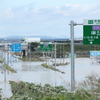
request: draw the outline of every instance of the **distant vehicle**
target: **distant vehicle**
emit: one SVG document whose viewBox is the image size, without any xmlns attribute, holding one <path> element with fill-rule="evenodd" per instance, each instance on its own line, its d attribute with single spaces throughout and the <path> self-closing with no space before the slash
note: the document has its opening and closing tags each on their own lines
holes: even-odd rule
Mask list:
<svg viewBox="0 0 100 100">
<path fill-rule="evenodd" d="M 35 42 L 40 43 L 40 38 L 24 38 L 20 41 L 23 43 L 30 43 Z"/>
</svg>

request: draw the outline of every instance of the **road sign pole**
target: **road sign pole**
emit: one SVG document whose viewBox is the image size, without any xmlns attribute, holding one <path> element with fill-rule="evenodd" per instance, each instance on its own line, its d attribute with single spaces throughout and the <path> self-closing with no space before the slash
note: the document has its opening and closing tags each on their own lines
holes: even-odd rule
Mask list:
<svg viewBox="0 0 100 100">
<path fill-rule="evenodd" d="M 71 34 L 70 32 L 71 44 L 71 91 L 74 91 L 75 89 L 75 71 L 74 64 L 75 66 L 74 61 L 74 21 L 70 21 L 70 30 Z"/>
<path fill-rule="evenodd" d="M 64 63 L 64 56 L 65 58 L 64 49 L 64 45 L 63 43 L 63 48 L 62 52 L 63 58 L 63 65 Z"/>
<path fill-rule="evenodd" d="M 43 62 L 45 60 L 45 56 L 43 51 Z"/>
<path fill-rule="evenodd" d="M 56 42 L 55 44 L 55 68 L 56 66 Z"/>
<path fill-rule="evenodd" d="M 70 25 L 69 23 L 70 27 L 70 31 L 71 45 L 71 91 L 75 91 L 75 70 L 74 57 L 74 26 L 79 25 L 84 25 L 80 23 L 80 24 L 75 23 L 74 21 L 70 21 Z"/>
</svg>

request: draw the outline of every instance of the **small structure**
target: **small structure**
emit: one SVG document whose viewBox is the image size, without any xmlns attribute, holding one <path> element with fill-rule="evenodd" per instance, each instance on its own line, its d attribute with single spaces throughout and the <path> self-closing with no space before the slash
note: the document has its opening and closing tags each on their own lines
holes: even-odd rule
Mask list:
<svg viewBox="0 0 100 100">
<path fill-rule="evenodd" d="M 28 43 L 21 43 L 22 45 L 22 57 L 26 57 L 28 53 Z"/>
<path fill-rule="evenodd" d="M 22 46 L 22 57 L 26 57 L 28 55 L 28 51 L 29 53 L 31 48 L 30 49 L 31 45 L 31 43 L 40 43 L 40 38 L 24 38 L 21 40 Z"/>
<path fill-rule="evenodd" d="M 30 43 L 35 42 L 40 43 L 40 38 L 24 38 L 20 41 L 23 43 Z"/>
</svg>

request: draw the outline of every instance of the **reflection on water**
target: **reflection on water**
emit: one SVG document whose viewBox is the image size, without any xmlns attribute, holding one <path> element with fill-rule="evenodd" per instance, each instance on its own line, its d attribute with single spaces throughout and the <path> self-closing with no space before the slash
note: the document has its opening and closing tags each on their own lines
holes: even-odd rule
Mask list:
<svg viewBox="0 0 100 100">
<path fill-rule="evenodd" d="M 41 64 L 40 65 L 36 65 L 24 63 L 23 65 L 22 63 L 22 69 L 20 70 L 25 71 L 45 71 L 47 69 L 45 68 L 40 66 Z"/>
</svg>

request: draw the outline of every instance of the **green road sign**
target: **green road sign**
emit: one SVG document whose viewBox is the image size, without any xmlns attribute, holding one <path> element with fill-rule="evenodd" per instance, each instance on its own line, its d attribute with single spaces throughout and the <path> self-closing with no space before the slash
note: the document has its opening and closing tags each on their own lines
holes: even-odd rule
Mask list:
<svg viewBox="0 0 100 100">
<path fill-rule="evenodd" d="M 44 43 L 42 44 L 40 44 L 40 51 L 52 51 L 52 44 Z"/>
<path fill-rule="evenodd" d="M 96 45 L 100 44 L 100 20 L 86 20 L 84 21 L 83 30 L 83 44 L 88 45 Z"/>
</svg>

